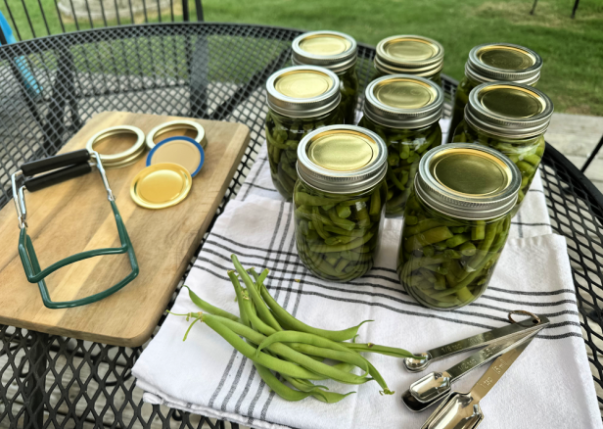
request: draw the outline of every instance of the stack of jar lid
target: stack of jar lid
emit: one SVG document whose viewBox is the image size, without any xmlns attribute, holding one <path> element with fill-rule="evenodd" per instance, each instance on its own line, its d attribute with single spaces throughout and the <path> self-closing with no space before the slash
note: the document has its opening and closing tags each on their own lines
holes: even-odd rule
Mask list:
<svg viewBox="0 0 603 429">
<path fill-rule="evenodd" d="M 123 145 L 124 141 L 135 139 L 133 144 L 123 151 L 112 154 L 100 154 L 100 159 L 106 169 L 115 169 L 130 166 L 143 157 L 146 149 L 150 150 L 146 160 L 146 167 L 137 174 L 131 185 L 130 194 L 135 203 L 148 209 L 159 209 L 169 207 L 177 204 L 186 198 L 192 186 L 192 178 L 199 173 L 204 162 L 204 149 L 207 144 L 203 127 L 196 122 L 187 120 L 178 120 L 158 125 L 146 135 L 138 127 L 124 125 L 108 128 L 96 134 L 88 141 L 86 148 L 90 151 L 97 151 L 104 146 L 115 145 Z"/>
</svg>

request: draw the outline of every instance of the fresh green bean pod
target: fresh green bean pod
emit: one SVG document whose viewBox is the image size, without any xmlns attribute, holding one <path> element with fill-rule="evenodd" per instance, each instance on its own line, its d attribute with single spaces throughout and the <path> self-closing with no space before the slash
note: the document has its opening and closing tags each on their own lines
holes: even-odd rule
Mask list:
<svg viewBox="0 0 603 429">
<path fill-rule="evenodd" d="M 453 218 L 442 214 L 424 204 L 412 188 L 405 210 L 405 217 L 414 216 L 430 228 L 418 229 L 416 225 L 403 227 L 397 267 L 400 280 L 407 292 L 423 305 L 438 309 L 452 309 L 469 304 L 483 294 L 492 275 L 509 233 L 511 213 L 485 221 L 475 221 Z M 479 231 L 475 234 L 467 233 L 453 234 L 450 225 L 463 226 L 468 231 Z M 436 244 L 444 244 L 440 248 Z M 351 349 L 357 347 L 350 344 Z"/>
<path fill-rule="evenodd" d="M 377 186 L 367 191 L 351 194 L 333 194 L 320 191 L 299 180 L 295 187 L 294 197 L 297 249 L 301 260 L 308 269 L 321 278 L 339 282 L 346 282 L 361 276 L 372 268 L 387 191 L 383 181 Z M 303 227 L 307 224 L 308 228 Z"/>
<path fill-rule="evenodd" d="M 453 138 L 453 143 L 475 143 L 490 147 L 504 154 L 517 165 L 522 177 L 522 184 L 520 189 L 518 201 L 512 212 L 513 217 L 519 209 L 524 198 L 527 193 L 536 174 L 546 147 L 544 135 L 539 135 L 535 137 L 524 139 L 512 139 L 490 136 L 482 132 L 471 126 L 463 119 L 457 128 Z"/>
</svg>

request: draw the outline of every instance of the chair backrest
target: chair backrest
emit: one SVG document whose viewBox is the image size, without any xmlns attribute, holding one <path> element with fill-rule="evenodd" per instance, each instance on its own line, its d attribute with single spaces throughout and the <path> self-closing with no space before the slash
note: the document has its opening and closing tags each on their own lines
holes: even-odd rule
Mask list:
<svg viewBox="0 0 603 429">
<path fill-rule="evenodd" d="M 0 0 L 0 11 L 12 28 L 15 37 L 17 41 L 74 31 L 113 26 L 155 22 L 203 21 L 203 12 L 201 0 L 53 0 L 49 1 L 31 0 Z M 6 39 L 6 35 L 0 27 L 0 43 Z"/>
</svg>

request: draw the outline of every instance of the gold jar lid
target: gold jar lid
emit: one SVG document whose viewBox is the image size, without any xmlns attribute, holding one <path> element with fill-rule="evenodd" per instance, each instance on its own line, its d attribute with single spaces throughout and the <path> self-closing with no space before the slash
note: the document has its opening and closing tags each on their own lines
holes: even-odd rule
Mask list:
<svg viewBox="0 0 603 429">
<path fill-rule="evenodd" d="M 518 45 L 502 43 L 495 44 L 485 44 L 474 47 L 470 52 L 468 61 L 466 62 L 465 69 L 466 76 L 480 83 L 495 81 L 507 81 L 531 85 L 535 84 L 539 80 L 541 69 L 543 64 L 542 59 L 537 53 L 527 48 Z"/>
<path fill-rule="evenodd" d="M 146 145 L 149 150 L 152 150 L 156 144 L 165 139 L 170 137 L 183 136 L 191 138 L 197 142 L 205 149 L 207 146 L 207 140 L 205 135 L 205 131 L 202 125 L 195 121 L 189 120 L 176 120 L 158 125 L 149 132 L 146 137 Z"/>
<path fill-rule="evenodd" d="M 143 155 L 145 148 L 144 143 L 145 139 L 145 135 L 139 128 L 131 126 L 122 125 L 105 129 L 97 133 L 89 139 L 86 145 L 86 149 L 90 152 L 94 151 L 98 152 L 102 163 L 105 168 L 117 168 L 132 163 L 137 159 Z M 119 144 L 122 145 L 129 140 L 131 141 L 134 136 L 135 142 L 126 149 L 118 153 L 110 154 L 104 154 L 100 152 L 98 146 Z"/>
<path fill-rule="evenodd" d="M 298 157 L 297 170 L 299 178 L 313 187 L 326 192 L 337 193 L 350 193 L 359 192 L 375 186 L 384 178 L 387 170 L 387 149 L 385 143 L 376 133 L 357 126 L 341 125 L 333 125 L 320 128 L 310 133 L 303 138 L 298 146 L 297 153 Z"/>
<path fill-rule="evenodd" d="M 332 111 L 337 108 L 341 99 L 341 94 L 339 90 L 339 79 L 336 74 L 326 68 L 305 65 L 291 67 L 280 70 L 271 75 L 266 84 L 268 106 L 277 113 L 287 117 L 302 118 L 309 118 L 321 116 Z"/>
<path fill-rule="evenodd" d="M 302 34 L 293 40 L 292 45 L 292 63 L 298 65 L 312 65 L 324 67 L 336 73 L 342 72 L 354 66 L 357 58 L 357 43 L 352 37 L 343 33 L 331 31 L 315 31 Z"/>
<path fill-rule="evenodd" d="M 135 203 L 142 207 L 150 209 L 160 209 L 173 206 L 184 200 L 187 196 L 192 186 L 192 177 L 185 167 L 172 163 L 161 163 L 148 166 L 139 172 L 133 180 L 130 189 L 130 193 L 131 197 Z"/>
<path fill-rule="evenodd" d="M 365 93 L 364 114 L 372 121 L 388 127 L 397 128 L 419 128 L 427 126 L 439 121 L 442 115 L 444 102 L 444 95 L 440 86 L 427 79 L 410 75 L 397 74 L 384 76 L 373 81 L 368 85 Z"/>
<path fill-rule="evenodd" d="M 444 49 L 441 44 L 434 40 L 422 36 L 410 35 L 399 35 L 384 39 L 378 43 L 374 63 L 375 68 L 381 72 L 387 74 L 410 74 L 423 77 L 431 77 L 442 70 L 444 58 Z"/>
<path fill-rule="evenodd" d="M 471 126 L 488 134 L 513 139 L 522 139 L 534 137 L 544 133 L 548 127 L 553 111 L 552 101 L 542 92 L 531 86 L 508 82 L 495 82 L 481 84 L 472 90 L 469 96 L 468 104 L 465 108 L 465 119 Z"/>
<path fill-rule="evenodd" d="M 494 149 L 485 146 L 465 143 L 441 145 L 426 153 L 420 162 L 418 173 L 415 177 L 415 187 L 417 195 L 427 205 L 440 213 L 457 218 L 472 220 L 483 220 L 492 219 L 507 214 L 515 206 L 521 184 L 521 174 L 515 164 L 508 158 Z"/>
</svg>

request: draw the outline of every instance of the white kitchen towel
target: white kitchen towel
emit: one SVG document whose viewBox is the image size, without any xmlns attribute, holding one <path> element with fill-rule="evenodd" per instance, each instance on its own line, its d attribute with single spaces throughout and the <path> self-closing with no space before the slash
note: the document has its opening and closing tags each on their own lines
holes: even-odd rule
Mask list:
<svg viewBox="0 0 603 429">
<path fill-rule="evenodd" d="M 528 192 L 527 192 L 520 210 L 513 219 L 510 233 L 510 237 L 515 238 L 522 238 L 548 234 L 552 233 L 550 221 L 542 181 L 539 172 L 535 177 Z M 273 199 L 279 201 L 284 201 L 284 199 L 278 192 L 273 185 L 268 164 L 267 153 L 265 143 L 260 149 L 258 156 L 248 175 L 246 180 L 239 191 L 236 197 L 237 201 L 247 201 L 253 196 L 258 196 Z"/>
<path fill-rule="evenodd" d="M 368 318 L 375 321 L 361 326 L 359 341 L 400 347 L 419 352 L 505 325 L 508 310 L 522 309 L 547 316 L 552 325 L 539 335 L 481 403 L 485 416 L 484 429 L 541 427 L 549 429 L 584 428 L 601 428 L 601 419 L 580 327 L 565 239 L 557 234 L 509 240 L 488 289 L 473 305 L 447 312 L 424 308 L 405 293 L 399 283 L 395 270 L 401 223 L 399 219 L 389 219 L 385 222 L 375 267 L 363 277 L 344 285 L 317 279 L 303 267 L 296 254 L 292 208 L 289 203 L 249 195 L 245 202 L 231 201 L 216 222 L 185 283 L 203 299 L 238 315 L 234 292 L 225 272 L 233 267 L 229 256 L 234 252 L 246 267 L 270 268 L 267 287 L 281 305 L 303 322 L 329 329 L 343 329 Z M 261 381 L 252 364 L 202 322 L 194 326 L 186 342 L 181 341 L 188 325 L 184 318 L 168 315 L 159 332 L 142 353 L 133 370 L 138 386 L 145 391 L 144 400 L 216 418 L 225 419 L 257 428 L 346 429 L 419 428 L 432 411 L 413 414 L 404 407 L 399 395 L 421 375 L 405 372 L 399 359 L 374 354 L 366 355 L 382 373 L 395 395 L 382 397 L 375 382 L 357 386 L 328 383 L 330 389 L 339 392 L 358 391 L 337 404 L 325 404 L 311 398 L 295 403 L 284 401 L 269 390 Z M 184 288 L 171 310 L 178 313 L 197 311 Z M 455 390 L 468 391 L 484 370 L 477 370 L 454 385 Z M 460 361 L 467 353 L 432 364 L 429 370 L 443 370 Z"/>
</svg>

